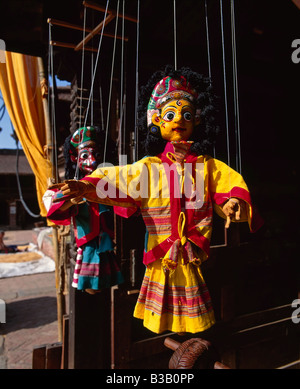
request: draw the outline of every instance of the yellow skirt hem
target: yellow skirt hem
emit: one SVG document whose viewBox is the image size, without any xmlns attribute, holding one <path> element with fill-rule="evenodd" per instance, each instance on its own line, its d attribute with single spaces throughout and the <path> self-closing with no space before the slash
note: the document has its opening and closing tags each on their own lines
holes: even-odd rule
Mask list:
<svg viewBox="0 0 300 389">
<path fill-rule="evenodd" d="M 143 324 L 146 328 L 155 333 L 160 334 L 166 331 L 177 332 L 181 332 L 194 333 L 202 332 L 208 329 L 214 325 L 216 321 L 215 320 L 214 313 L 210 312 L 205 315 L 205 320 L 203 320 L 203 325 L 199 325 L 199 318 L 195 319 L 187 318 L 185 316 L 184 320 L 186 323 L 185 325 L 179 324 L 176 316 L 169 314 L 165 314 L 161 317 L 155 319 L 152 315 L 152 312 L 150 312 L 151 316 L 151 320 L 147 320 L 144 315 L 135 311 L 133 315 L 135 318 L 143 320 Z M 150 316 L 149 314 L 145 316 Z"/>
</svg>

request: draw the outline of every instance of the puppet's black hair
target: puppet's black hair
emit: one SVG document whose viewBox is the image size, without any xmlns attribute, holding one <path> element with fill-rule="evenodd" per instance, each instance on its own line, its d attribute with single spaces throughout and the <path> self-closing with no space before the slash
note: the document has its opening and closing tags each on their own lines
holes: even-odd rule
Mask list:
<svg viewBox="0 0 300 389">
<path fill-rule="evenodd" d="M 216 123 L 216 97 L 213 93 L 210 79 L 200 74 L 193 71 L 187 66 L 175 71 L 171 65 L 167 65 L 164 70 L 158 71 L 152 75 L 148 82 L 140 91 L 138 111 L 138 122 L 139 138 L 143 147 L 144 155 L 151 156 L 157 155 L 163 151 L 167 142 L 166 140 L 162 139 L 160 132 L 153 134 L 149 131 L 147 124 L 147 108 L 150 97 L 155 86 L 162 78 L 169 76 L 178 80 L 181 76 L 185 77 L 192 86 L 199 94 L 196 104 L 196 108 L 200 108 L 201 112 L 200 116 L 201 122 L 194 130 L 192 136 L 189 140 L 193 140 L 194 142 L 190 150 L 198 155 L 205 154 L 209 154 L 212 152 L 215 139 L 219 129 Z"/>
<path fill-rule="evenodd" d="M 75 175 L 76 169 L 76 162 L 71 161 L 71 154 L 77 157 L 77 152 L 72 146 L 70 142 L 73 134 L 71 134 L 65 139 L 64 146 L 65 172 L 65 179 L 73 179 Z M 106 162 L 113 164 L 117 164 L 117 154 L 115 145 L 109 136 L 107 137 L 106 156 Z M 104 162 L 103 161 L 104 150 L 105 140 L 105 131 L 99 127 L 93 126 L 96 131 L 97 140 L 97 144 L 99 148 L 100 157 L 99 158 L 100 163 Z M 79 170 L 79 179 L 84 177 Z"/>
</svg>

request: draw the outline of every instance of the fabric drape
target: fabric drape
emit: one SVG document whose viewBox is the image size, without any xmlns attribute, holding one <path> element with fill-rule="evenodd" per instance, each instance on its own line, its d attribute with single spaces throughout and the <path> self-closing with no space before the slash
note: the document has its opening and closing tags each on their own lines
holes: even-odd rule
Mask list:
<svg viewBox="0 0 300 389">
<path fill-rule="evenodd" d="M 47 188 L 47 180 L 51 175 L 51 163 L 44 156 L 43 147 L 47 144 L 46 123 L 43 107 L 43 85 L 40 84 L 40 79 L 38 61 L 38 57 L 30 56 L 18 53 L 6 52 L 6 63 L 0 63 L 0 87 L 6 108 L 24 152 L 35 176 L 37 197 L 41 216 L 46 216 L 47 212 L 43 203 L 42 197 Z"/>
</svg>

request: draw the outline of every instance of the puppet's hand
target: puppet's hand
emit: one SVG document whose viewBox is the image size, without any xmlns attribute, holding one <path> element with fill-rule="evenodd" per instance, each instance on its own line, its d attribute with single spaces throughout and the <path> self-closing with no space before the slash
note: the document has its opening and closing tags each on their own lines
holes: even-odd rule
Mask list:
<svg viewBox="0 0 300 389">
<path fill-rule="evenodd" d="M 231 221 L 234 220 L 238 221 L 241 219 L 241 215 L 245 213 L 246 211 L 246 206 L 244 201 L 240 199 L 236 198 L 231 198 L 223 205 L 222 209 L 226 217 L 226 223 L 225 228 L 229 228 Z"/>
<path fill-rule="evenodd" d="M 83 197 L 89 192 L 94 190 L 95 189 L 93 185 L 86 181 L 71 180 L 67 180 L 62 183 L 51 185 L 50 189 L 60 189 L 63 196 L 53 200 L 53 202 L 57 202 L 65 200 L 69 200 L 74 204 L 80 203 Z"/>
<path fill-rule="evenodd" d="M 194 141 L 173 141 L 171 142 L 174 148 L 174 155 L 178 163 L 182 163 L 188 152 L 193 142 Z"/>
</svg>

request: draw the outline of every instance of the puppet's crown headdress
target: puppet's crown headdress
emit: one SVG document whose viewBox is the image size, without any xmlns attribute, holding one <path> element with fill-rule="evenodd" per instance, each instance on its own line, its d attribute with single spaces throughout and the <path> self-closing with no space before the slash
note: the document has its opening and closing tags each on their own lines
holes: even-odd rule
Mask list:
<svg viewBox="0 0 300 389">
<path fill-rule="evenodd" d="M 169 76 L 159 81 L 154 88 L 149 101 L 147 109 L 148 125 L 151 124 L 151 120 L 153 113 L 157 112 L 164 104 L 171 100 L 176 99 L 185 99 L 189 100 L 193 102 L 198 98 L 198 94 L 191 84 L 187 81 L 185 77 L 181 76 L 177 80 Z"/>
<path fill-rule="evenodd" d="M 80 128 L 74 132 L 72 136 L 70 141 L 71 147 L 74 151 L 78 151 L 78 148 L 84 147 L 93 143 L 96 143 L 97 139 L 97 133 L 95 128 L 90 126 L 86 127 L 84 127 Z"/>
</svg>

